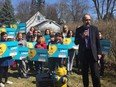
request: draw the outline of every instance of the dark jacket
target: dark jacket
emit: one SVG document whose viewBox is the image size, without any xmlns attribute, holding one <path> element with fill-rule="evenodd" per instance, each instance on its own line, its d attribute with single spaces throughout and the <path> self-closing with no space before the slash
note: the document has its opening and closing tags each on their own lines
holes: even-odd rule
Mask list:
<svg viewBox="0 0 116 87">
<path fill-rule="evenodd" d="M 90 45 L 94 59 L 96 62 L 98 60 L 98 56 L 96 55 L 101 54 L 100 45 L 100 43 L 98 31 L 97 27 L 90 25 L 89 31 L 89 35 L 90 39 L 89 37 L 90 41 Z M 82 37 L 84 30 L 85 32 L 85 28 L 86 27 L 82 26 L 76 29 L 75 41 L 75 44 L 78 45 L 79 43 L 79 49 L 78 54 L 80 61 L 83 61 L 85 57 L 84 55 L 85 53 L 86 47 L 85 38 L 83 38 L 83 35 Z"/>
</svg>

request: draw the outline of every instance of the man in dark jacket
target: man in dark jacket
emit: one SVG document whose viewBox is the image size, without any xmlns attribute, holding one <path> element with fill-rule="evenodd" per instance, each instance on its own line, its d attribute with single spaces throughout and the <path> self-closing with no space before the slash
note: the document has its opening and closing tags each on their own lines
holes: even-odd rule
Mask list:
<svg viewBox="0 0 116 87">
<path fill-rule="evenodd" d="M 100 87 L 100 80 L 99 76 L 98 63 L 98 59 L 102 58 L 101 57 L 100 47 L 100 43 L 98 31 L 97 27 L 96 27 L 92 25 L 91 24 L 91 19 L 90 15 L 86 14 L 85 14 L 82 19 L 83 23 L 83 25 L 76 29 L 75 42 L 76 45 L 80 44 L 79 45 L 79 49 L 78 56 L 80 60 L 81 64 L 82 70 L 83 83 L 84 87 L 88 87 L 89 86 L 89 82 L 88 73 L 89 67 L 90 67 L 92 79 L 93 85 L 93 87 Z"/>
</svg>

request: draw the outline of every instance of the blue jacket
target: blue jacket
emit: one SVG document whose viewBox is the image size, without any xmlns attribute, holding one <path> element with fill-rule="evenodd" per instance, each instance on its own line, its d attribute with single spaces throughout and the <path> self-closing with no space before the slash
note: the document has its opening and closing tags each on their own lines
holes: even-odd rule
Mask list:
<svg viewBox="0 0 116 87">
<path fill-rule="evenodd" d="M 13 65 L 14 60 L 13 60 L 11 56 L 8 56 L 10 57 L 0 58 L 0 66 L 9 66 Z"/>
</svg>

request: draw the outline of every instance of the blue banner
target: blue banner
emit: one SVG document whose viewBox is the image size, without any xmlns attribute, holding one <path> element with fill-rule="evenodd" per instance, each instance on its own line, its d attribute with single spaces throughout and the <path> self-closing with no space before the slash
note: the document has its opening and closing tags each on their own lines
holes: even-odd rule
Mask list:
<svg viewBox="0 0 116 87">
<path fill-rule="evenodd" d="M 53 44 L 49 45 L 49 51 L 48 49 L 49 57 L 60 58 L 68 58 L 68 46 L 66 45 L 56 44 Z"/>
<path fill-rule="evenodd" d="M 26 59 L 27 61 L 28 53 L 28 47 L 19 46 L 18 48 L 18 52 L 16 56 L 13 57 L 14 60 L 25 60 Z"/>
<path fill-rule="evenodd" d="M 35 48 L 35 44 L 38 42 L 27 42 L 27 47 L 30 48 Z"/>
<path fill-rule="evenodd" d="M 10 42 L 0 42 L 0 58 L 8 57 L 9 56 L 13 56 L 17 55 L 18 49 L 17 50 L 18 42 L 16 41 L 12 41 Z"/>
<path fill-rule="evenodd" d="M 44 40 L 48 46 L 48 42 L 50 41 L 50 35 L 44 35 Z"/>
<path fill-rule="evenodd" d="M 46 49 L 32 48 L 33 49 L 29 49 L 29 53 L 28 60 L 33 61 L 38 61 L 47 62 L 48 60 L 48 50 Z"/>
<path fill-rule="evenodd" d="M 100 40 L 101 48 L 102 54 L 104 54 L 108 55 L 110 52 L 111 46 L 111 42 L 106 40 Z"/>
<path fill-rule="evenodd" d="M 15 29 L 13 28 L 0 28 L 0 34 L 2 32 L 6 32 L 8 36 L 8 38 L 14 38 L 16 34 L 15 31 Z"/>
<path fill-rule="evenodd" d="M 75 44 L 74 42 L 75 38 L 73 37 L 71 38 L 65 38 L 63 39 L 63 43 L 64 45 L 68 45 L 69 50 L 71 47 L 72 49 Z"/>
</svg>

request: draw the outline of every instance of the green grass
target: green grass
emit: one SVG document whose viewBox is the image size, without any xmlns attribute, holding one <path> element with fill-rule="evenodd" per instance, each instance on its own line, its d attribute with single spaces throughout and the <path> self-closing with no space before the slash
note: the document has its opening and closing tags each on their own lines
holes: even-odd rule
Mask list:
<svg viewBox="0 0 116 87">
<path fill-rule="evenodd" d="M 9 73 L 10 71 L 9 76 L 10 74 L 9 80 L 14 82 L 13 83 L 12 85 L 5 84 L 7 85 L 4 87 L 36 87 L 36 83 L 35 76 L 31 76 L 31 78 L 25 79 L 27 78 L 17 79 L 16 77 L 17 73 L 16 69 L 15 71 L 10 70 Z M 103 79 L 101 79 L 101 84 L 102 86 L 100 87 L 116 87 L 116 75 L 115 71 L 111 70 L 107 71 L 109 70 L 105 70 L 105 75 Z M 74 75 L 69 75 L 68 86 L 71 87 L 83 87 L 82 83 L 82 79 L 81 75 L 79 75 L 76 73 L 72 74 Z M 91 85 L 88 87 L 92 87 L 91 76 L 89 80 L 90 81 L 89 85 Z"/>
</svg>

